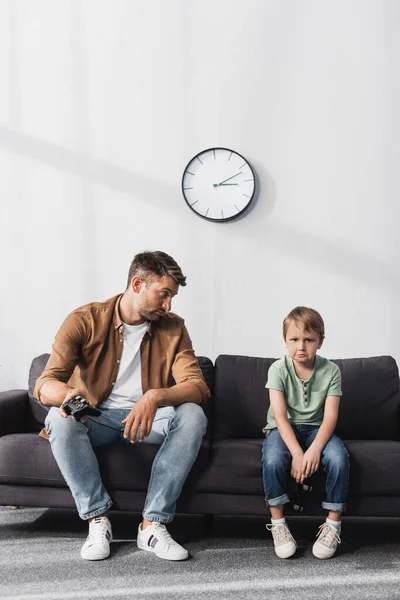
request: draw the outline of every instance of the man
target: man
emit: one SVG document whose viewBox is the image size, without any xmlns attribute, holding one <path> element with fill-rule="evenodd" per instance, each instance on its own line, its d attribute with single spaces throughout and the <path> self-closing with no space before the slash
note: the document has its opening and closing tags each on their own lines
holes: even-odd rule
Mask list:
<svg viewBox="0 0 400 600">
<path fill-rule="evenodd" d="M 207 423 L 201 404 L 209 398 L 210 394 L 194 354 L 190 338 L 181 318 L 170 312 L 172 298 L 177 294 L 179 286 L 186 286 L 186 278 L 173 258 L 162 252 L 156 251 L 137 254 L 131 263 L 126 291 L 102 303 L 92 303 L 76 309 L 65 320 L 56 336 L 51 355 L 43 373 L 36 383 L 34 395 L 43 404 L 51 407 L 45 422 L 46 429 L 56 461 L 73 495 L 80 517 L 89 521 L 89 535 L 81 550 L 81 557 L 87 560 L 100 560 L 109 557 L 112 532 L 107 512 L 113 503 L 102 482 L 96 457 L 93 448 L 112 443 L 129 443 L 144 442 L 161 445 L 154 461 L 141 524 L 137 536 L 138 547 L 167 560 L 185 560 L 189 552 L 172 539 L 165 526 L 174 517 L 176 502 L 198 453 Z M 77 421 L 63 410 L 62 403 L 78 395 L 87 399 L 91 406 L 101 408 L 101 415 Z M 168 389 L 168 381 L 171 371 L 176 384 Z"/>
</svg>

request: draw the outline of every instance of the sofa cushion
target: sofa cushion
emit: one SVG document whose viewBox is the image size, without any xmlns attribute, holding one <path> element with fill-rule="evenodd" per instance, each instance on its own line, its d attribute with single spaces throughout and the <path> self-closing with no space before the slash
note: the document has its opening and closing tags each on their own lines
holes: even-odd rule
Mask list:
<svg viewBox="0 0 400 600">
<path fill-rule="evenodd" d="M 344 442 L 350 456 L 350 471 L 349 496 L 400 496 L 400 441 L 374 440 L 369 441 L 361 440 L 347 440 Z"/>
<path fill-rule="evenodd" d="M 391 356 L 379 356 L 377 357 L 332 360 L 339 366 L 342 377 L 342 389 L 343 395 L 341 400 L 338 423 L 335 432 L 341 439 L 358 440 L 393 440 L 400 439 L 399 428 L 400 397 L 399 386 L 399 374 L 397 364 Z"/>
<path fill-rule="evenodd" d="M 264 495 L 262 478 L 261 455 L 263 440 L 251 439 L 232 440 L 230 439 L 221 439 L 212 442 L 207 481 L 207 492 L 225 494 Z"/>
<path fill-rule="evenodd" d="M 67 487 L 66 483 L 53 456 L 50 442 L 34 433 L 12 434 L 0 437 L 0 484 L 11 485 L 51 487 Z M 108 489 L 146 491 L 154 458 L 160 446 L 142 443 L 133 445 L 127 444 L 115 444 L 95 449 L 104 483 Z M 187 481 L 187 487 L 197 489 L 202 485 L 202 480 L 209 458 L 209 442 L 204 439 L 198 456 Z"/>
<path fill-rule="evenodd" d="M 378 357 L 334 360 L 341 370 L 342 378 L 342 397 L 338 423 L 335 433 L 343 439 L 371 439 L 393 440 L 400 439 L 399 423 L 400 398 L 398 369 L 394 359 L 388 355 Z M 266 416 L 269 405 L 269 393 L 265 386 L 269 367 L 276 359 L 221 355 L 216 359 L 215 372 L 213 410 L 213 439 L 234 438 L 263 438 L 262 430 L 266 422 Z"/>
<path fill-rule="evenodd" d="M 33 359 L 30 369 L 29 376 L 28 386 L 29 402 L 33 418 L 37 426 L 42 427 L 48 411 L 49 407 L 43 406 L 34 398 L 33 394 L 36 383 L 37 380 L 43 371 L 46 365 L 50 355 L 48 354 L 43 354 Z M 214 384 L 214 367 L 212 362 L 208 357 L 197 357 L 205 381 L 212 395 Z M 210 402 L 204 408 L 207 417 L 210 421 Z M 171 374 L 169 383 L 171 386 L 175 383 Z"/>
</svg>

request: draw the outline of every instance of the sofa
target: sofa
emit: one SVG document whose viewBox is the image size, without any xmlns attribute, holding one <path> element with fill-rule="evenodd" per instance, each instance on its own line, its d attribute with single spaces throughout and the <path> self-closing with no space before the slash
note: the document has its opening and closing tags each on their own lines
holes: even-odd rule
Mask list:
<svg viewBox="0 0 400 600">
<path fill-rule="evenodd" d="M 269 398 L 265 385 L 268 369 L 275 359 L 228 355 L 220 355 L 213 364 L 207 357 L 197 358 L 213 397 L 205 409 L 209 423 L 198 457 L 185 485 L 177 509 L 180 513 L 212 515 L 266 515 L 261 468 L 262 429 L 265 424 Z M 341 370 L 343 394 L 336 433 L 344 441 L 350 456 L 351 465 L 349 495 L 346 514 L 350 516 L 400 516 L 400 400 L 398 367 L 391 356 L 334 360 Z M 0 505 L 16 505 L 58 508 L 74 508 L 73 499 L 53 457 L 49 442 L 38 435 L 48 410 L 32 397 L 36 380 L 44 368 L 49 355 L 43 354 L 32 361 L 27 389 L 0 392 Z M 153 459 L 158 449 L 154 444 L 109 445 L 96 450 L 103 480 L 114 502 L 114 509 L 140 513 L 143 506 Z M 313 491 L 309 495 L 303 514 L 314 516 L 325 513 L 320 506 L 324 493 L 324 474 L 321 470 L 313 478 Z M 296 491 L 296 483 L 289 478 L 292 493 Z"/>
</svg>

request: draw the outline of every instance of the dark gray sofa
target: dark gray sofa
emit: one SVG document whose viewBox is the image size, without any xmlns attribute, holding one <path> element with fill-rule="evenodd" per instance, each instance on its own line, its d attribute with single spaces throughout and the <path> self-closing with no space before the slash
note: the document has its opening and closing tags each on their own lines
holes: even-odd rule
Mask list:
<svg viewBox="0 0 400 600">
<path fill-rule="evenodd" d="M 268 391 L 264 388 L 268 370 L 274 359 L 221 355 L 214 364 L 207 358 L 199 357 L 199 362 L 213 398 L 206 410 L 209 426 L 197 460 L 186 483 L 178 505 L 178 512 L 217 515 L 263 515 L 267 513 L 264 500 L 260 461 L 263 438 L 262 432 L 269 403 Z M 351 469 L 347 516 L 400 516 L 400 401 L 398 368 L 393 358 L 382 356 L 373 358 L 336 360 L 342 374 L 343 395 L 336 433 L 343 439 L 350 455 Z M 53 458 L 49 442 L 38 435 L 46 414 L 46 408 L 37 403 L 32 394 L 35 382 L 47 362 L 47 354 L 34 359 L 30 372 L 28 389 L 0 392 L 0 505 L 16 505 L 67 508 L 74 508 L 73 499 Z M 152 462 L 158 447 L 145 444 L 131 446 L 113 445 L 96 450 L 104 482 L 114 501 L 114 509 L 141 513 L 143 505 Z M 315 476 L 314 489 L 307 503 L 305 514 L 312 515 L 323 514 L 320 504 L 323 498 L 324 476 L 322 472 Z"/>
</svg>

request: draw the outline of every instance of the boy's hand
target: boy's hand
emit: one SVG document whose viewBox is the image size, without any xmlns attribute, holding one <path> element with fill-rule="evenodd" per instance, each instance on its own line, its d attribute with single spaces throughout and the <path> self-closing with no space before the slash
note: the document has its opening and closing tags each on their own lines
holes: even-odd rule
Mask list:
<svg viewBox="0 0 400 600">
<path fill-rule="evenodd" d="M 319 449 L 311 445 L 308 449 L 304 454 L 303 458 L 302 473 L 305 479 L 314 474 L 319 468 L 320 462 L 321 453 Z"/>
<path fill-rule="evenodd" d="M 303 460 L 304 454 L 303 452 L 299 452 L 299 453 L 293 456 L 292 458 L 291 473 L 291 477 L 295 479 L 297 483 L 301 483 L 303 482 L 305 477 L 303 473 Z"/>
</svg>

